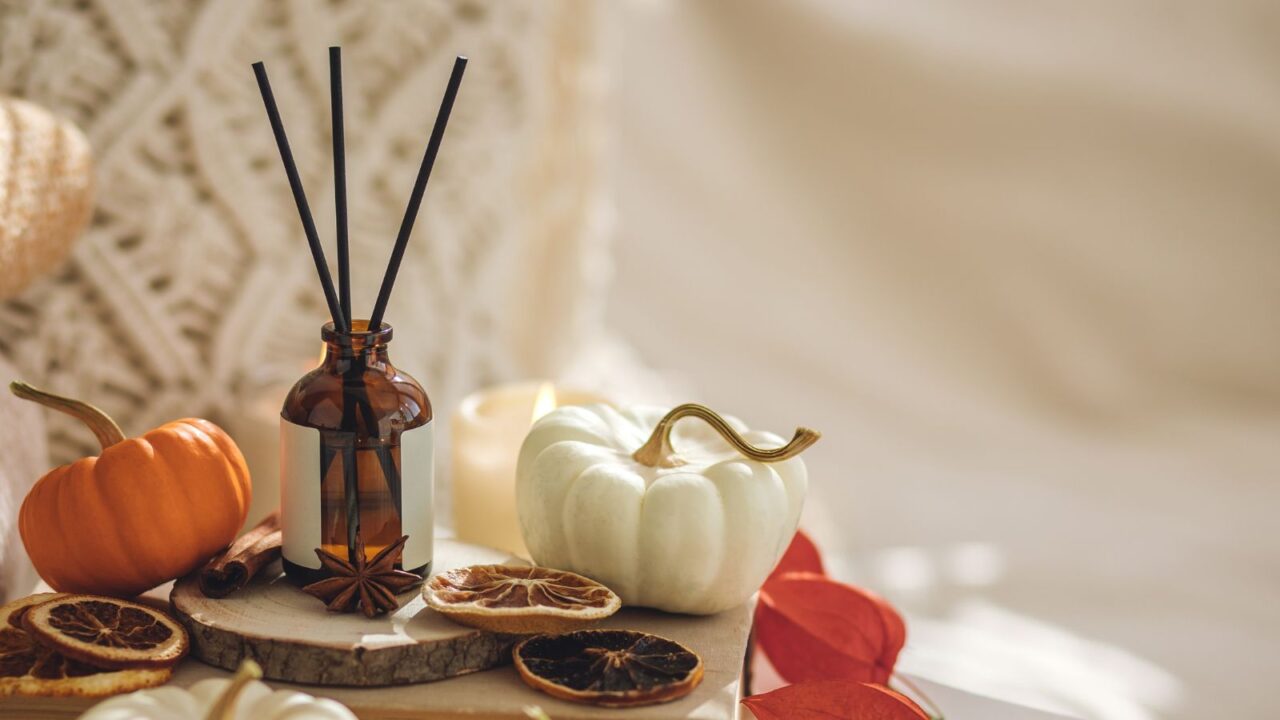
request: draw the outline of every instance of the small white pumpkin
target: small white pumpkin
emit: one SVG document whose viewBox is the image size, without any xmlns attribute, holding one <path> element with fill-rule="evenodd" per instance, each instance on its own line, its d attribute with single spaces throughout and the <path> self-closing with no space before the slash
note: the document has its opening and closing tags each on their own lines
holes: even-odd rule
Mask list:
<svg viewBox="0 0 1280 720">
<path fill-rule="evenodd" d="M 749 431 L 740 420 L 719 415 L 700 405 L 686 404 L 668 412 L 655 408 L 616 409 L 607 405 L 559 407 L 535 423 L 522 445 L 517 468 L 517 504 L 524 540 L 536 563 L 589 576 L 614 590 L 626 604 L 692 614 L 713 614 L 743 603 L 756 591 L 784 552 L 797 527 L 807 487 L 807 474 L 803 461 L 794 457 L 819 439 L 819 433 L 801 427 L 789 443 L 768 432 Z M 687 416 L 705 421 L 676 424 Z"/>
<path fill-rule="evenodd" d="M 233 679 L 206 679 L 193 684 L 189 690 L 167 687 L 138 691 L 110 699 L 92 707 L 79 720 L 357 720 L 355 715 L 343 705 L 331 699 L 318 698 L 300 692 L 283 690 L 275 691 L 256 679 L 261 677 L 261 669 L 253 660 L 244 660 Z"/>
</svg>

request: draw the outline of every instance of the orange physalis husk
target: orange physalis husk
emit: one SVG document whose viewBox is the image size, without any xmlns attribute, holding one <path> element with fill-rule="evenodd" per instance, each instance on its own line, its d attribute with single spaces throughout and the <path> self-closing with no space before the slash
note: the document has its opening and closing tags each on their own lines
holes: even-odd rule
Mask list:
<svg viewBox="0 0 1280 720">
<path fill-rule="evenodd" d="M 833 679 L 885 683 L 892 673 L 898 654 L 905 643 L 905 625 L 899 614 L 882 599 L 872 593 L 810 573 L 788 573 L 770 582 L 761 593 L 756 615 L 756 636 L 758 643 L 782 678 L 790 682 Z"/>
<path fill-rule="evenodd" d="M 807 572 L 825 575 L 820 552 L 811 538 L 802 530 L 797 530 L 788 548 L 766 581 L 765 586 L 774 579 L 790 572 Z"/>
<path fill-rule="evenodd" d="M 744 698 L 741 702 L 760 720 L 830 720 L 834 718 L 855 718 L 859 720 L 929 720 L 929 715 L 907 697 L 882 685 L 835 680 L 800 683 L 784 687 L 771 692 Z"/>
</svg>

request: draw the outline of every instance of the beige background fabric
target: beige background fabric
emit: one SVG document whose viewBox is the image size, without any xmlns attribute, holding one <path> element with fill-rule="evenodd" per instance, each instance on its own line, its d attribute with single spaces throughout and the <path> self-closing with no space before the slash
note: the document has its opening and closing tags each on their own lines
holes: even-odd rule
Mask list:
<svg viewBox="0 0 1280 720">
<path fill-rule="evenodd" d="M 323 47 L 337 38 L 349 46 L 348 67 L 371 97 L 348 96 L 349 165 L 365 174 L 361 247 L 388 243 L 455 42 L 472 51 L 470 133 L 451 131 L 454 175 L 439 175 L 396 304 L 398 356 L 439 398 L 440 419 L 475 385 L 526 375 L 555 375 L 652 401 L 698 399 L 778 433 L 803 422 L 826 433 L 808 456 L 813 485 L 805 522 L 827 552 L 831 572 L 886 594 L 908 612 L 911 637 L 901 666 L 925 677 L 1090 719 L 1263 718 L 1273 714 L 1268 669 L 1280 640 L 1280 541 L 1273 530 L 1280 468 L 1280 203 L 1280 12 L 1265 2 L 948 2 L 636 0 L 605 5 L 448 2 L 317 6 L 304 3 L 0 3 L 0 91 L 37 99 L 84 126 L 99 161 L 100 213 L 64 270 L 0 309 L 0 347 L 24 375 L 92 397 L 134 429 L 208 408 L 233 420 L 312 357 L 322 309 L 246 63 L 267 57 L 316 208 L 328 207 Z M 6 442 L 0 532 L 32 474 Z M 596 164 L 600 95 L 608 77 L 609 177 Z M 50 417 L 56 460 L 73 456 L 88 438 Z M 613 266 L 608 263 L 601 189 L 614 194 Z M 632 347 L 657 371 L 633 382 Z M 377 262 L 356 287 L 376 285 Z M 598 36 L 588 6 L 605 17 Z M 246 346 L 266 359 L 241 362 Z"/>
<path fill-rule="evenodd" d="M 5 438 L 4 449 L 0 453 L 0 599 L 8 599 L 28 593 L 38 580 L 19 535 L 17 522 L 18 510 L 27 491 L 48 468 L 46 429 L 43 412 L 38 406 L 9 395 L 7 388 L 0 395 L 0 430 Z M 6 380 L 17 371 L 6 361 L 0 358 L 0 379 Z"/>
<path fill-rule="evenodd" d="M 886 593 L 910 613 L 906 670 L 1087 718 L 1264 718 L 1275 714 L 1267 672 L 1280 641 L 1280 546 L 1272 518 L 1280 500 L 1280 202 L 1280 14 L 1274 4 L 1249 2 L 769 2 L 634 2 L 621 11 L 614 28 L 618 278 L 610 315 L 657 368 L 683 380 L 688 394 L 779 433 L 803 422 L 827 434 L 809 456 L 812 484 L 806 519 L 842 576 Z"/>
</svg>

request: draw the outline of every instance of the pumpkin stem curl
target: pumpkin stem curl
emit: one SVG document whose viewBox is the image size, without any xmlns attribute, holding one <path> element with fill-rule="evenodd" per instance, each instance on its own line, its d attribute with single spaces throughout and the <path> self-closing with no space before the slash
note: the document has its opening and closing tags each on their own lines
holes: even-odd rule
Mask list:
<svg viewBox="0 0 1280 720">
<path fill-rule="evenodd" d="M 124 440 L 126 436 L 117 424 L 103 411 L 87 403 L 40 390 L 22 381 L 12 381 L 9 386 L 11 393 L 19 398 L 37 403 L 54 410 L 68 414 L 85 423 L 94 434 L 104 450 Z"/>
<path fill-rule="evenodd" d="M 235 716 L 235 704 L 239 695 L 247 684 L 262 677 L 262 669 L 253 659 L 243 659 L 235 674 L 228 685 L 210 708 L 203 720 L 232 720 Z"/>
<path fill-rule="evenodd" d="M 779 462 L 795 457 L 818 441 L 821 436 L 819 432 L 805 427 L 797 428 L 792 439 L 782 447 L 765 449 L 751 445 L 716 412 L 700 404 L 688 403 L 674 408 L 658 422 L 648 440 L 631 457 L 645 466 L 670 468 L 683 465 L 684 461 L 676 455 L 671 444 L 671 434 L 676 422 L 684 417 L 695 417 L 706 422 L 740 453 L 750 459 L 759 462 Z"/>
</svg>

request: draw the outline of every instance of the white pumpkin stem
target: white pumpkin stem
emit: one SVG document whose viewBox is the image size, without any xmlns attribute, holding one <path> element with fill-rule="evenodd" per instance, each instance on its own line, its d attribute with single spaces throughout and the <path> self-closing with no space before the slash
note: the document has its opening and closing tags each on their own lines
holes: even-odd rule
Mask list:
<svg viewBox="0 0 1280 720">
<path fill-rule="evenodd" d="M 87 403 L 40 390 L 22 381 L 12 381 L 9 386 L 11 393 L 19 398 L 37 403 L 54 410 L 68 414 L 82 421 L 94 434 L 104 450 L 124 440 L 126 436 L 117 424 L 103 411 Z"/>
<path fill-rule="evenodd" d="M 230 682 L 205 715 L 204 720 L 232 720 L 235 716 L 235 704 L 239 696 L 247 684 L 262 677 L 261 667 L 252 659 L 244 659 Z"/>
<path fill-rule="evenodd" d="M 819 432 L 805 427 L 797 428 L 792 439 L 782 447 L 765 449 L 751 445 L 716 412 L 700 404 L 688 403 L 674 408 L 658 422 L 647 442 L 631 456 L 639 463 L 652 467 L 677 467 L 685 463 L 676 455 L 671 444 L 671 434 L 676 422 L 685 417 L 695 417 L 706 422 L 740 453 L 752 460 L 760 462 L 780 462 L 796 456 L 817 442 L 821 436 Z"/>
</svg>

